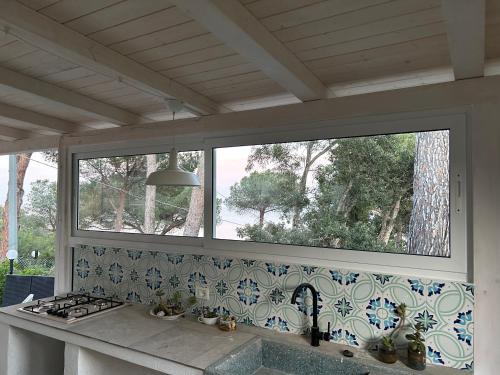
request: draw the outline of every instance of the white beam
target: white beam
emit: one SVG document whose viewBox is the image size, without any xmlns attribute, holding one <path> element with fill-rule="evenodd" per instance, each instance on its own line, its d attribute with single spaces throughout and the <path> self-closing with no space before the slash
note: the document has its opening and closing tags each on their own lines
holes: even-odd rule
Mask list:
<svg viewBox="0 0 500 375">
<path fill-rule="evenodd" d="M 452 63 L 456 80 L 469 78 L 480 77 L 484 75 L 485 52 L 485 0 L 442 0 L 442 10 L 447 26 L 448 41 Z"/>
<path fill-rule="evenodd" d="M 228 113 L 202 117 L 134 125 L 124 128 L 95 130 L 79 134 L 68 134 L 64 138 L 67 145 L 83 145 L 124 142 L 125 147 L 136 144 L 142 140 L 160 140 L 166 137 L 192 137 L 200 140 L 204 137 L 226 137 L 230 134 L 241 135 L 248 131 L 262 133 L 269 129 L 276 131 L 283 126 L 286 132 L 287 127 L 294 126 L 301 128 L 317 123 L 326 121 L 343 120 L 354 117 L 358 118 L 391 114 L 398 112 L 414 112 L 420 110 L 430 110 L 442 108 L 453 108 L 468 107 L 472 103 L 490 102 L 494 98 L 500 100 L 500 75 L 491 77 L 434 84 L 402 89 L 314 101 L 246 111 Z"/>
<path fill-rule="evenodd" d="M 28 138 L 34 134 L 32 132 L 21 129 L 9 127 L 8 126 L 0 125 L 0 139 L 10 141 L 18 139 Z"/>
<path fill-rule="evenodd" d="M 1 0 L 0 5 L 0 26 L 7 28 L 8 33 L 30 44 L 61 57 L 67 60 L 96 72 L 122 81 L 141 90 L 162 97 L 174 97 L 183 102 L 190 110 L 203 114 L 218 113 L 224 109 L 212 100 L 177 82 L 140 64 L 133 60 L 120 54 L 41 14 L 28 8 L 14 0 Z"/>
<path fill-rule="evenodd" d="M 84 130 L 89 130 L 88 128 L 68 121 L 36 112 L 21 108 L 2 103 L 0 103 L 0 118 L 4 118 L 29 124 L 59 133 L 63 133 L 78 132 Z"/>
<path fill-rule="evenodd" d="M 171 0 L 176 6 L 201 24 L 223 42 L 258 66 L 268 76 L 303 101 L 327 98 L 327 89 L 322 83 L 309 69 L 255 18 L 239 1 L 229 0 Z"/>
<path fill-rule="evenodd" d="M 8 142 L 0 141 L 0 155 L 3 155 L 21 152 L 32 152 L 56 148 L 58 147 L 60 136 L 38 136 L 36 137 Z"/>
<path fill-rule="evenodd" d="M 114 106 L 99 101 L 73 91 L 19 73 L 2 67 L 0 67 L 0 85 L 6 86 L 21 92 L 37 96 L 45 102 L 63 105 L 86 115 L 116 124 L 120 125 L 124 125 L 143 122 L 140 116 Z"/>
</svg>

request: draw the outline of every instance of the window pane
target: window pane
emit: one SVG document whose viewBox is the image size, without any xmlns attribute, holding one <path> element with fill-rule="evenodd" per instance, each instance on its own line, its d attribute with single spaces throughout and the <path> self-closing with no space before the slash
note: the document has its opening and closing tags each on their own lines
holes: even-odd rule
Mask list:
<svg viewBox="0 0 500 375">
<path fill-rule="evenodd" d="M 449 130 L 383 135 L 237 147 L 219 148 L 215 150 L 215 183 L 217 215 L 214 238 L 235 240 L 412 254 L 449 257 Z"/>
<path fill-rule="evenodd" d="M 57 153 L 52 151 L 45 152 L 21 153 L 14 155 L 0 156 L 0 307 L 20 303 L 31 294 L 37 299 L 53 295 L 54 277 L 54 259 L 56 230 L 57 182 Z M 13 193 L 9 195 L 9 182 L 12 178 L 15 187 Z M 15 253 L 8 250 L 18 251 L 11 263 L 10 259 Z"/>
<path fill-rule="evenodd" d="M 178 164 L 184 170 L 197 173 L 200 178 L 201 187 L 148 186 L 145 184 L 147 176 L 154 171 L 164 169 L 168 166 L 169 154 L 138 155 L 87 159 L 82 159 L 78 161 L 79 175 L 78 230 L 116 232 L 198 237 L 203 235 L 203 152 L 199 151 L 178 152 Z"/>
</svg>

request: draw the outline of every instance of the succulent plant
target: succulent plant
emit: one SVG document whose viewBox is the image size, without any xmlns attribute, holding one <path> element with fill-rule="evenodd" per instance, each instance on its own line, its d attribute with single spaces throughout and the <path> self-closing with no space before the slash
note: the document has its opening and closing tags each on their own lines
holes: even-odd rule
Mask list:
<svg viewBox="0 0 500 375">
<path fill-rule="evenodd" d="M 218 315 L 217 311 L 214 309 L 215 310 L 211 310 L 207 307 L 204 307 L 202 312 L 202 316 L 206 318 L 216 318 Z"/>
<path fill-rule="evenodd" d="M 172 296 L 167 298 L 164 301 L 163 297 L 165 293 L 161 288 L 154 293 L 158 297 L 158 301 L 153 308 L 154 314 L 164 316 L 168 316 L 177 315 L 181 314 L 185 312 L 182 302 L 182 294 L 180 291 L 176 291 Z M 192 295 L 186 302 L 187 307 L 189 307 L 196 303 L 196 298 Z"/>
<path fill-rule="evenodd" d="M 383 348 L 387 350 L 394 350 L 395 348 L 394 340 L 393 340 L 391 336 L 383 336 L 381 342 Z"/>
<path fill-rule="evenodd" d="M 407 334 L 406 337 L 409 341 L 409 349 L 415 352 L 425 352 L 425 342 L 424 338 L 422 334 L 423 330 L 423 325 L 420 323 L 415 324 L 413 327 L 414 332 L 411 334 Z"/>
</svg>

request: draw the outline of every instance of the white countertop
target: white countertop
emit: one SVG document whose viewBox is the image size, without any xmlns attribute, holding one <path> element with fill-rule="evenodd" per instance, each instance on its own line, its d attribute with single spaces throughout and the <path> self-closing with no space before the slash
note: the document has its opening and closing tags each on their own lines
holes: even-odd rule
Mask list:
<svg viewBox="0 0 500 375">
<path fill-rule="evenodd" d="M 96 351 L 146 367 L 174 374 L 202 375 L 206 367 L 224 357 L 242 345 L 257 337 L 261 337 L 299 345 L 309 345 L 307 337 L 291 334 L 284 334 L 261 328 L 239 325 L 237 331 L 231 333 L 222 331 L 215 326 L 207 326 L 187 317 L 172 321 L 161 320 L 148 315 L 148 307 L 143 305 L 131 305 L 71 324 L 67 324 L 18 311 L 19 305 L 0 309 L 0 322 Z M 373 360 L 368 352 L 357 351 L 351 347 L 329 343 L 323 343 L 317 350 L 336 355 L 346 348 L 355 352 L 356 356 L 366 361 Z M 438 366 L 428 366 L 427 370 L 418 373 L 431 375 L 438 374 L 443 375 L 462 374 L 462 371 Z M 401 362 L 392 366 L 404 366 Z"/>
</svg>

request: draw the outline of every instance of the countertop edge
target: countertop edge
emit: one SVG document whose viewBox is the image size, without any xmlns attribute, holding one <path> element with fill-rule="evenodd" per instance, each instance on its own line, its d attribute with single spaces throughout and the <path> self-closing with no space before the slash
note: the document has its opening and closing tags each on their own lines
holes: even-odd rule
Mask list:
<svg viewBox="0 0 500 375">
<path fill-rule="evenodd" d="M 0 310 L 0 324 L 4 324 L 31 332 L 37 334 L 48 337 L 107 355 L 114 358 L 118 359 L 157 371 L 182 375 L 203 375 L 205 370 L 170 360 L 157 357 L 157 356 L 107 342 L 101 340 L 40 323 L 14 315 L 8 312 Z"/>
</svg>

